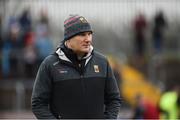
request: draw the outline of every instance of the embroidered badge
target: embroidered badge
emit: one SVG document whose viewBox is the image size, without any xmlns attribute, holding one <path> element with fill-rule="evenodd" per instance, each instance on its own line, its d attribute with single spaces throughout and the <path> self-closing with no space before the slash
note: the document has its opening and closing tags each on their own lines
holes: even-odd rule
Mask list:
<svg viewBox="0 0 180 120">
<path fill-rule="evenodd" d="M 94 65 L 94 71 L 97 73 L 101 72 L 99 70 L 99 66 L 98 65 Z"/>
<path fill-rule="evenodd" d="M 81 17 L 78 19 L 83 23 L 87 23 L 87 20 L 85 18 Z"/>
</svg>

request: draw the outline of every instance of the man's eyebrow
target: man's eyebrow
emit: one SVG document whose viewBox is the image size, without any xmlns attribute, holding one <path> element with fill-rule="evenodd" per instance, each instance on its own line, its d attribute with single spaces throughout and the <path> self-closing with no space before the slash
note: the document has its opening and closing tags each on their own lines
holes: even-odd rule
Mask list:
<svg viewBox="0 0 180 120">
<path fill-rule="evenodd" d="M 76 35 L 85 35 L 86 33 L 87 32 L 82 32 L 80 33 Z"/>
<path fill-rule="evenodd" d="M 89 32 L 83 32 L 77 34 L 79 35 L 88 34 L 92 34 L 92 32 L 88 31 Z"/>
</svg>

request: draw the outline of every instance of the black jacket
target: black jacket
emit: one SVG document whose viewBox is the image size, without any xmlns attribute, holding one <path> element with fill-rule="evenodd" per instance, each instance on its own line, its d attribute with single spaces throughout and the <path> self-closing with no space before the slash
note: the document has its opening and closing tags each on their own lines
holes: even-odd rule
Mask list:
<svg viewBox="0 0 180 120">
<path fill-rule="evenodd" d="M 37 74 L 33 89 L 32 98 L 32 110 L 36 117 L 40 119 L 43 118 L 49 119 L 58 118 L 86 118 L 108 118 L 113 119 L 117 118 L 117 116 L 121 102 L 119 92 L 116 81 L 111 69 L 107 60 L 104 56 L 97 52 L 93 52 L 84 57 L 83 62 L 83 68 L 81 64 L 73 64 L 60 48 L 56 52 L 56 54 L 53 54 L 47 57 L 42 63 Z"/>
</svg>

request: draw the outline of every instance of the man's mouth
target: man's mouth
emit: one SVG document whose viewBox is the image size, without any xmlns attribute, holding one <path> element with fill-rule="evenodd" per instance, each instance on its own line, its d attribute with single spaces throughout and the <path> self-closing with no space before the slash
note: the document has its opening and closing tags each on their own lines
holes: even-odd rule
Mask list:
<svg viewBox="0 0 180 120">
<path fill-rule="evenodd" d="M 91 45 L 83 45 L 83 47 L 89 47 Z"/>
</svg>

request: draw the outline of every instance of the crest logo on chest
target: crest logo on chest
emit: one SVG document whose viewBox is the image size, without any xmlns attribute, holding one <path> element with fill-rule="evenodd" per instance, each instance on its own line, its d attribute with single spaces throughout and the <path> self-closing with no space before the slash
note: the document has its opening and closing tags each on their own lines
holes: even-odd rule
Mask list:
<svg viewBox="0 0 180 120">
<path fill-rule="evenodd" d="M 94 71 L 95 73 L 99 73 L 100 72 L 99 67 L 98 65 L 94 65 Z"/>
</svg>

